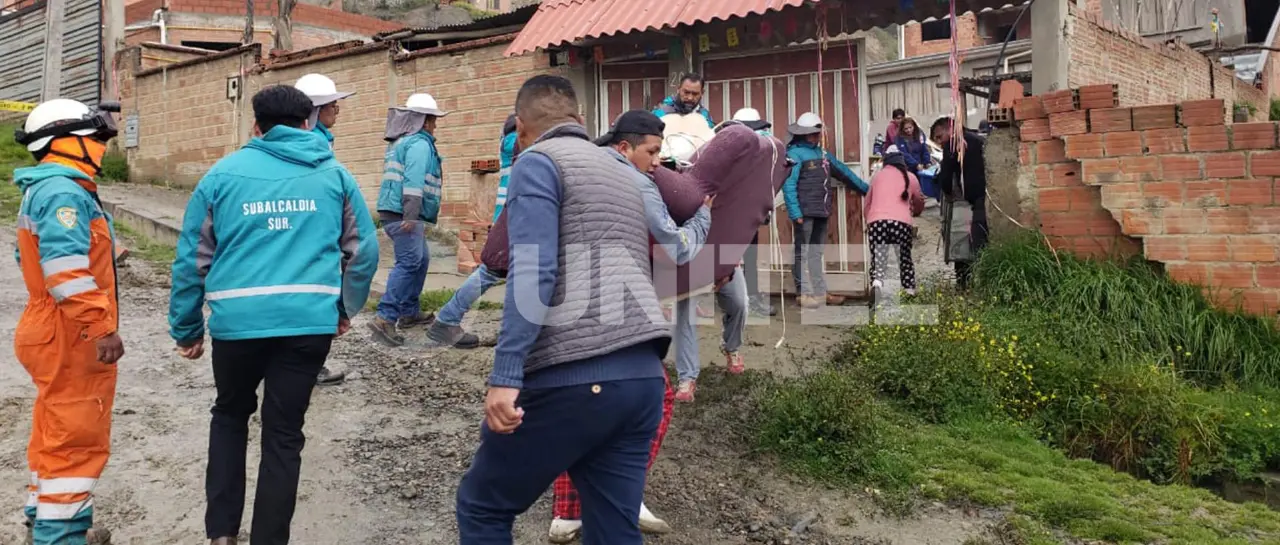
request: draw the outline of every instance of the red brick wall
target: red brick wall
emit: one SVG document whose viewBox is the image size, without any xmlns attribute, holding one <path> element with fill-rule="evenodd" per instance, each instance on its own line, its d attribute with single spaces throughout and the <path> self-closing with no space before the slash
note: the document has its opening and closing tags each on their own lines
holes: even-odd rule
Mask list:
<svg viewBox="0 0 1280 545">
<path fill-rule="evenodd" d="M 300 24 L 311 25 L 322 28 L 347 31 L 367 35 L 404 28 L 404 23 L 394 22 L 309 4 L 297 3 L 293 12 L 293 21 L 295 25 Z M 171 12 L 242 16 L 245 12 L 244 2 L 240 0 L 168 0 L 168 7 Z M 131 24 L 149 21 L 155 9 L 159 9 L 165 0 L 141 0 L 126 6 L 126 23 Z M 273 0 L 255 0 L 255 16 L 268 17 L 274 16 L 277 10 L 277 3 Z"/>
<path fill-rule="evenodd" d="M 1225 307 L 1239 305 L 1254 313 L 1274 313 L 1280 306 L 1280 201 L 1276 201 L 1280 162 L 1276 122 L 1223 124 L 1228 105 L 1222 98 L 1133 108 L 1121 108 L 1071 109 L 1062 113 L 1037 115 L 1035 107 L 1022 107 L 1029 119 L 1021 121 L 1021 158 L 1023 175 L 1034 194 L 1032 213 L 1054 247 L 1092 256 L 1118 252 L 1126 255 L 1141 252 L 1147 259 L 1163 263 L 1173 279 L 1207 286 L 1206 294 Z M 1084 117 L 1084 126 L 1050 122 L 1049 132 L 1038 129 L 1043 117 Z M 1026 103 L 1071 105 L 1047 96 L 1027 98 Z"/>
<path fill-rule="evenodd" d="M 1249 102 L 1265 112 L 1265 96 L 1247 89 L 1247 85 L 1237 86 L 1233 71 L 1211 62 L 1208 58 L 1181 43 L 1158 44 L 1102 19 L 1099 11 L 1091 12 L 1087 3 L 1085 11 L 1071 5 L 1072 33 L 1069 40 L 1070 56 L 1068 75 L 1069 86 L 1074 87 L 1106 83 L 1119 83 L 1121 92 L 1120 105 L 1131 106 L 1208 98 L 1224 98 L 1228 103 Z"/>
<path fill-rule="evenodd" d="M 430 92 L 450 114 L 439 121 L 437 135 L 444 166 L 444 201 L 440 226 L 457 230 L 465 220 L 490 220 L 499 175 L 469 173 L 471 160 L 498 158 L 501 125 L 513 108 L 516 91 L 528 76 L 554 71 L 542 54 L 508 58 L 501 56 L 509 40 L 497 40 L 493 43 L 469 49 L 452 46 L 393 58 L 387 49 L 367 45 L 353 52 L 317 52 L 308 57 L 274 66 L 257 66 L 255 57 L 247 62 L 243 96 L 247 98 L 267 84 L 291 84 L 304 73 L 319 72 L 331 77 L 339 89 L 357 93 L 342 102 L 338 124 L 334 127 L 336 156 L 355 176 L 370 207 L 376 201 L 386 143 L 382 139 L 388 106 L 401 103 L 413 92 Z M 225 98 L 225 78 L 241 72 L 239 56 L 179 66 L 134 76 L 139 68 L 127 63 L 121 65 L 125 113 L 139 112 L 140 147 L 129 150 L 131 174 L 136 180 L 163 180 L 180 187 L 192 187 L 215 161 L 248 140 L 253 119 L 247 102 L 238 106 Z"/>
<path fill-rule="evenodd" d="M 919 23 L 913 22 L 905 25 L 903 31 L 904 49 L 906 58 L 934 54 L 950 52 L 950 40 L 944 40 L 922 41 L 921 27 Z M 981 45 L 984 43 L 978 32 L 976 17 L 972 12 L 957 16 L 956 30 L 958 46 L 961 50 Z"/>
</svg>

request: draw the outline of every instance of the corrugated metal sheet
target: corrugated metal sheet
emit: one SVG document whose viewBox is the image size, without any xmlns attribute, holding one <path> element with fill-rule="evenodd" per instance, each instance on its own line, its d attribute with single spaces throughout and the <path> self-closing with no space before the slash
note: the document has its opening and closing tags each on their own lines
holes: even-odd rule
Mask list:
<svg viewBox="0 0 1280 545">
<path fill-rule="evenodd" d="M 0 50 L 5 52 L 0 58 L 0 99 L 39 102 L 41 98 L 46 24 L 45 5 L 42 3 L 28 12 L 0 17 Z M 99 101 L 101 74 L 101 2 L 97 0 L 65 0 L 60 97 L 76 99 L 91 105 Z"/>
<path fill-rule="evenodd" d="M 653 29 L 657 30 L 756 14 L 804 4 L 809 0 L 670 0 L 655 1 L 633 0 L 544 0 L 536 13 L 507 51 L 507 55 L 516 55 L 538 49 L 543 49 L 578 40 Z"/>
</svg>

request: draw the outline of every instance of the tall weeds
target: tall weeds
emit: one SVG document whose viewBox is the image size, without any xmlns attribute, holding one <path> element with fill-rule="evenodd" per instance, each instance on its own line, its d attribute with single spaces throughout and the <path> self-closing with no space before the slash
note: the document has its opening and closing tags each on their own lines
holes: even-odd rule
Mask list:
<svg viewBox="0 0 1280 545">
<path fill-rule="evenodd" d="M 1280 335 L 1271 319 L 1212 308 L 1198 287 L 1173 282 L 1158 266 L 1140 261 L 1126 263 L 1086 260 L 1051 250 L 1038 237 L 1027 235 L 991 246 L 975 265 L 975 285 L 980 293 L 1003 303 L 1024 303 L 1050 313 L 1063 321 L 1088 327 L 1072 327 L 1078 347 L 1098 350 L 1098 356 L 1108 361 L 1158 356 L 1176 364 L 1184 377 L 1206 386 L 1239 385 L 1280 387 Z M 1099 346 L 1099 338 L 1113 340 L 1105 346 Z"/>
</svg>

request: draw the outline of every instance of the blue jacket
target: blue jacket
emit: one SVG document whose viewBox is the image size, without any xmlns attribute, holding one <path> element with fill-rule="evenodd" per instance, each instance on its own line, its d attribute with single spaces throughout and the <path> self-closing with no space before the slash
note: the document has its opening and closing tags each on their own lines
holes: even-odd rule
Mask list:
<svg viewBox="0 0 1280 545">
<path fill-rule="evenodd" d="M 324 139 L 328 144 L 331 150 L 334 143 L 334 135 L 324 125 L 318 121 L 312 131 L 312 132 Z"/>
<path fill-rule="evenodd" d="M 311 133 L 285 126 L 277 126 L 216 163 L 196 187 L 186 209 L 173 268 L 169 319 L 172 337 L 180 343 L 196 341 L 204 336 L 203 306 L 207 300 L 210 306 L 209 333 L 214 339 L 229 340 L 335 333 L 340 316 L 354 317 L 365 305 L 379 256 L 374 223 L 354 178 L 334 157 L 327 145 Z"/>
<path fill-rule="evenodd" d="M 400 214 L 406 221 L 423 221 L 434 224 L 437 220 L 441 201 L 442 183 L 442 163 L 436 148 L 434 136 L 424 130 L 401 137 L 388 146 L 385 156 L 383 176 L 376 210 Z"/>
<path fill-rule="evenodd" d="M 922 166 L 927 167 L 932 161 L 930 149 L 923 139 L 915 139 L 909 140 L 903 135 L 900 132 L 894 143 L 905 158 L 909 171 L 915 172 L 917 166 Z"/>
<path fill-rule="evenodd" d="M 678 108 L 674 97 L 667 96 L 658 107 L 654 109 L 652 113 L 656 116 L 660 118 L 670 113 L 678 113 Z M 708 109 L 699 104 L 695 111 L 703 116 L 706 120 L 709 127 L 714 128 L 715 124 Z"/>
<path fill-rule="evenodd" d="M 831 170 L 830 175 L 844 182 L 852 189 L 864 195 L 867 193 L 869 186 L 842 162 L 829 153 L 819 149 L 817 145 L 806 141 L 797 139 L 790 144 L 787 149 L 787 156 L 795 162 L 783 186 L 784 198 L 790 219 L 794 221 L 803 217 L 799 195 L 799 186 L 802 165 L 809 161 L 825 159 L 827 165 Z"/>
<path fill-rule="evenodd" d="M 511 167 L 514 161 L 517 142 L 517 135 L 514 131 L 503 137 L 500 146 L 500 181 L 497 193 L 495 210 L 492 222 L 496 223 L 506 203 L 508 194 L 508 186 Z"/>
</svg>

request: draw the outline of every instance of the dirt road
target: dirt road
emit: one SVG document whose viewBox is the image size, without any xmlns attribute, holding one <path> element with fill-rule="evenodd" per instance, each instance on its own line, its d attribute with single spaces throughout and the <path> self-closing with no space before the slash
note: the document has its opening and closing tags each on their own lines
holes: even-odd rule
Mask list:
<svg viewBox="0 0 1280 545">
<path fill-rule="evenodd" d="M 478 434 L 483 382 L 491 360 L 491 349 L 467 351 L 428 349 L 420 345 L 388 350 L 369 344 L 358 322 L 353 333 L 335 343 L 330 362 L 351 372 L 347 384 L 316 390 L 306 427 L 308 437 L 293 542 L 306 545 L 456 544 L 453 509 L 455 486 L 469 462 Z M 882 520 L 867 498 L 824 489 L 783 475 L 767 460 L 753 457 L 736 430 L 750 417 L 734 390 L 734 380 L 713 369 L 705 372 L 698 405 L 679 407 L 648 487 L 647 504 L 679 531 L 674 535 L 649 539 L 650 543 L 683 545 L 831 543 L 957 544 L 983 531 L 990 521 L 940 506 L 926 509 L 918 520 Z M 116 545 L 203 544 L 203 474 L 213 382 L 208 358 L 193 362 L 178 358 L 167 335 L 167 270 L 157 270 L 138 259 L 122 265 L 121 331 L 126 343 L 115 407 L 112 460 L 95 493 L 98 522 L 116 531 Z M 7 347 L 0 358 L 0 500 L 10 506 L 0 518 L 0 544 L 20 543 L 21 507 L 27 477 L 25 454 L 34 389 Z M 840 337 L 837 330 L 819 326 L 799 328 L 792 314 L 785 347 L 774 349 L 780 325 L 750 327 L 746 359 L 752 370 L 788 373 L 820 359 Z M 0 329 L 7 346 L 26 297 L 16 266 L 0 267 Z M 545 498 L 517 523 L 516 544 L 544 543 L 551 503 Z M 497 312 L 475 312 L 473 328 L 485 339 L 496 335 Z M 717 360 L 716 327 L 701 328 L 703 359 L 708 363 Z M 257 470 L 256 425 L 250 450 L 250 476 Z M 13 243 L 12 230 L 0 231 L 0 248 Z M 789 535 L 796 525 L 806 526 L 796 535 Z"/>
</svg>

